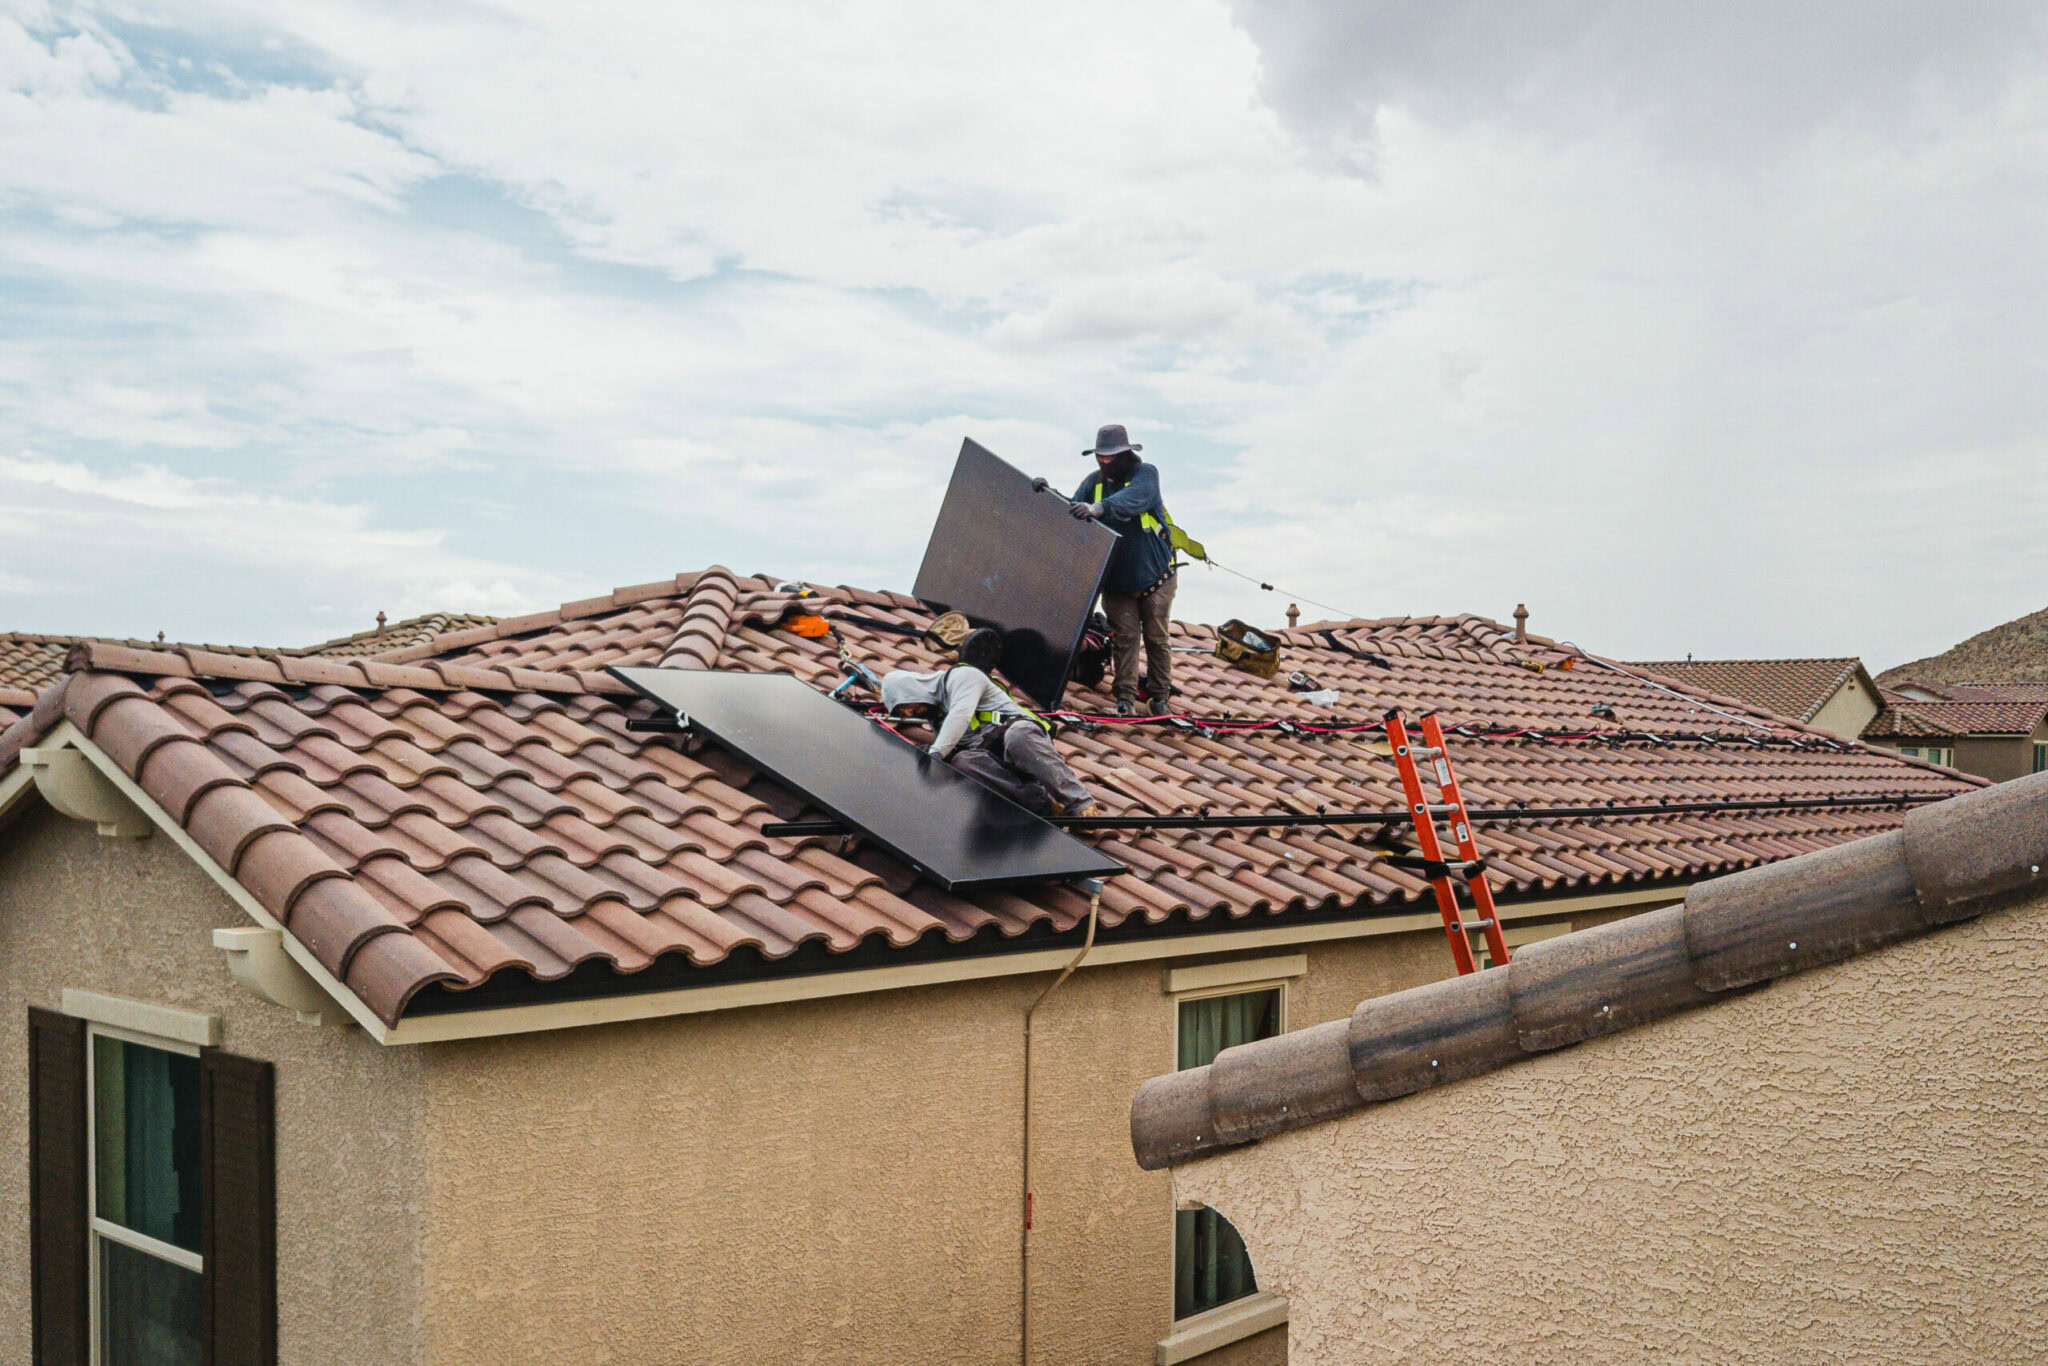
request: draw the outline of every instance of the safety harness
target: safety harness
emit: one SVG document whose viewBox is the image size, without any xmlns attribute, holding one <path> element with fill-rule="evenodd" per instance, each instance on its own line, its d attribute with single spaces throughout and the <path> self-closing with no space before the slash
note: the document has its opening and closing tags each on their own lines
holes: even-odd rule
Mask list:
<svg viewBox="0 0 2048 1366">
<path fill-rule="evenodd" d="M 1002 713 L 990 710 L 978 710 L 972 714 L 968 730 L 969 735 L 973 735 L 985 726 L 993 726 L 1002 720 Z M 1034 721 L 1050 734 L 1053 729 L 1052 723 L 1033 709 L 1011 697 L 1012 704 L 1029 719 Z M 946 670 L 941 683 L 942 696 L 947 690 L 946 683 L 953 671 L 963 665 L 955 664 Z"/>
</svg>

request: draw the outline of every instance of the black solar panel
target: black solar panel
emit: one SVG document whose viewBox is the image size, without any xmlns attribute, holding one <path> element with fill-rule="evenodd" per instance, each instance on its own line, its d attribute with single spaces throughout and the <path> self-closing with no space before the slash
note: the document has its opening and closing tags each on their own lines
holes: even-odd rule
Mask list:
<svg viewBox="0 0 2048 1366">
<path fill-rule="evenodd" d="M 1030 478 L 973 441 L 965 440 L 912 593 L 938 610 L 959 610 L 978 626 L 994 627 L 1005 636 L 1001 674 L 1042 708 L 1058 708 L 1090 610 L 1118 536 L 1107 528 L 1069 516 L 1064 498 L 1032 491 Z"/>
<path fill-rule="evenodd" d="M 614 666 L 607 671 L 667 709 L 680 713 L 708 738 L 854 828 L 952 891 L 1040 881 L 1111 876 L 1126 868 L 792 676 Z"/>
</svg>

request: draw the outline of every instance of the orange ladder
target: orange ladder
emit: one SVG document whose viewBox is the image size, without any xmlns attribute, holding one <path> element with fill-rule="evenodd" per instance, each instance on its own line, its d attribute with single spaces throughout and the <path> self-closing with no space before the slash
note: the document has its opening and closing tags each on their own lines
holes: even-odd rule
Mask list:
<svg viewBox="0 0 2048 1366">
<path fill-rule="evenodd" d="M 1503 966 L 1510 960 L 1492 894 L 1484 875 L 1485 863 L 1473 838 L 1466 808 L 1452 769 L 1440 722 L 1434 712 L 1421 716 L 1422 745 L 1416 745 L 1399 710 L 1386 712 L 1386 726 L 1421 853 L 1419 857 L 1390 854 L 1386 859 L 1394 865 L 1419 869 L 1434 889 L 1457 971 L 1461 976 L 1479 970 L 1469 935 L 1481 931 L 1493 966 Z M 1458 859 L 1446 860 L 1435 823 L 1438 815 L 1446 817 Z M 1479 919 L 1464 921 L 1454 885 L 1462 881 L 1475 903 Z M 1441 801 L 1429 802 L 1417 760 L 1426 760 Z"/>
</svg>

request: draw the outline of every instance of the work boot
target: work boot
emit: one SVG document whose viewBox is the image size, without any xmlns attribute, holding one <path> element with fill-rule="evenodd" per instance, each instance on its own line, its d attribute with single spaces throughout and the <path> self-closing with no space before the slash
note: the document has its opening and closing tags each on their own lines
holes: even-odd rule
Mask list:
<svg viewBox="0 0 2048 1366">
<path fill-rule="evenodd" d="M 1115 714 L 1119 717 L 1134 717 L 1138 714 L 1135 699 L 1120 697 L 1115 702 Z"/>
<path fill-rule="evenodd" d="M 1148 700 L 1146 714 L 1152 716 L 1164 716 L 1171 713 L 1171 705 L 1167 698 L 1155 697 Z"/>
</svg>

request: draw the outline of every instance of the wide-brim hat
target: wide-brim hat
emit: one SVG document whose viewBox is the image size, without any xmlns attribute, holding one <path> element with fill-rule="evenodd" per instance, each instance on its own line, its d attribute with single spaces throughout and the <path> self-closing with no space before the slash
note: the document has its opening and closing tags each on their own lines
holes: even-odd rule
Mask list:
<svg viewBox="0 0 2048 1366">
<path fill-rule="evenodd" d="M 1094 457 L 1142 451 L 1142 445 L 1130 443 L 1125 427 L 1120 424 L 1110 424 L 1099 428 L 1095 446 L 1082 452 L 1086 456 Z"/>
</svg>

